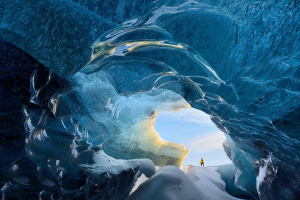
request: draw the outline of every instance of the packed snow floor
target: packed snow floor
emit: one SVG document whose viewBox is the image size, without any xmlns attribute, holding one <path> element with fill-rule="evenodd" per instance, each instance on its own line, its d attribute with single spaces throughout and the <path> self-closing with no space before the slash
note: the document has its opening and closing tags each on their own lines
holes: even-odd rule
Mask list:
<svg viewBox="0 0 300 200">
<path fill-rule="evenodd" d="M 174 166 L 164 166 L 166 167 L 159 168 L 154 176 L 149 179 L 144 176 L 142 176 L 138 179 L 134 188 L 129 198 L 131 200 L 139 200 L 137 199 L 150 200 L 156 199 L 159 200 L 236 200 L 237 198 L 230 196 L 225 190 L 225 182 L 221 179 L 221 175 L 216 171 L 218 167 L 210 167 L 190 166 L 188 171 L 188 167 L 183 167 L 180 169 Z"/>
</svg>

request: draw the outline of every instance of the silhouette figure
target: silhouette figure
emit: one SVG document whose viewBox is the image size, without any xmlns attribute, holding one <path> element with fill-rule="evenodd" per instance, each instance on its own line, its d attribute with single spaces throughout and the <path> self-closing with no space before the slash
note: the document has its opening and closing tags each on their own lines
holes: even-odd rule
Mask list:
<svg viewBox="0 0 300 200">
<path fill-rule="evenodd" d="M 201 158 L 200 163 L 200 165 L 204 167 L 204 160 L 205 159 Z"/>
</svg>

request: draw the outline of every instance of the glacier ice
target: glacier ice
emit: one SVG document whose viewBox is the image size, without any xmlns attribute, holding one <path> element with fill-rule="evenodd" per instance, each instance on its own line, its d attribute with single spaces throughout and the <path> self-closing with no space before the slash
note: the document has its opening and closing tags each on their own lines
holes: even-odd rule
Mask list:
<svg viewBox="0 0 300 200">
<path fill-rule="evenodd" d="M 236 170 L 234 165 L 233 163 L 225 165 L 217 166 L 216 172 L 218 172 L 221 176 L 220 178 L 224 181 L 225 185 L 225 191 L 229 194 L 235 197 L 242 199 L 253 199 L 253 197 L 246 191 L 239 188 L 235 185 L 235 178 Z"/>
<path fill-rule="evenodd" d="M 248 1 L 243 0 L 223 1 L 199 0 L 139 1 L 115 0 L 111 1 L 59 0 L 34 1 L 2 0 L 0 4 L 0 30 L 1 88 L 1 142 L 0 173 L 3 199 L 15 198 L 15 191 L 21 191 L 19 197 L 32 199 L 67 198 L 82 199 L 87 198 L 124 199 L 129 195 L 135 181 L 143 173 L 150 177 L 154 174 L 153 164 L 163 166 L 171 164 L 179 166 L 189 151 L 182 145 L 163 141 L 153 127 L 156 115 L 163 110 L 174 111 L 191 106 L 207 113 L 219 129 L 226 133 L 227 140 L 223 147 L 234 165 L 234 173 L 229 174 L 236 187 L 257 199 L 298 199 L 300 195 L 299 186 L 300 174 L 299 167 L 299 65 L 300 61 L 299 2 L 290 0 Z M 228 177 L 224 171 L 220 169 L 221 177 Z M 139 187 L 133 194 L 132 198 L 139 193 Z M 151 160 L 138 160 L 145 157 Z"/>
<path fill-rule="evenodd" d="M 45 66 L 50 68 L 58 74 L 73 74 L 79 70 L 89 59 L 89 54 L 90 43 L 97 39 L 97 37 L 106 31 L 119 25 L 117 25 L 83 8 L 79 5 L 71 1 L 65 0 L 53 1 L 55 0 L 39 1 L 34 1 L 11 0 L 7 1 L 1 1 L 0 15 L 1 21 L 0 29 L 2 38 L 7 41 L 22 49 L 36 59 Z M 82 56 L 76 56 L 80 54 Z"/>
</svg>

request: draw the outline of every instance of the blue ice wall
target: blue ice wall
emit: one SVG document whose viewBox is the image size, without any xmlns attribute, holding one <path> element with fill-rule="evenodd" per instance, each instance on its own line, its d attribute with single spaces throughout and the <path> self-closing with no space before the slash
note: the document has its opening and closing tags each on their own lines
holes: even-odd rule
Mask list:
<svg viewBox="0 0 300 200">
<path fill-rule="evenodd" d="M 85 9 L 72 1 L 56 1 L 52 0 L 46 1 L 15 1 L 1 1 L 1 34 L 3 39 L 24 50 L 44 65 L 50 68 L 58 74 L 66 76 L 75 73 L 84 65 L 88 62 L 90 54 L 89 47 L 99 35 L 112 28 L 117 25 Z"/>
</svg>

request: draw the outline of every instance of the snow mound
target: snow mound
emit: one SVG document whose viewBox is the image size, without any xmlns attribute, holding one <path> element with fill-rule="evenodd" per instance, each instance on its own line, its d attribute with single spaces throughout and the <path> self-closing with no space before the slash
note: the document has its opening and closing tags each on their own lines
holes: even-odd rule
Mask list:
<svg viewBox="0 0 300 200">
<path fill-rule="evenodd" d="M 224 181 L 221 178 L 221 174 L 220 174 L 216 171 L 218 167 L 207 167 L 193 166 L 186 174 L 196 185 L 206 196 L 209 196 L 214 199 L 225 199 L 229 200 L 238 199 L 234 197 L 233 197 L 226 192 L 225 189 L 226 185 Z"/>
<path fill-rule="evenodd" d="M 127 200 L 137 200 L 141 199 L 146 200 L 151 200 L 155 199 L 164 200 L 202 200 L 225 199 L 229 200 L 238 199 L 229 195 L 225 190 L 225 184 L 222 180 L 219 173 L 215 171 L 218 168 L 212 168 L 193 166 L 187 174 L 178 168 L 174 166 L 166 166 L 159 169 L 153 177 L 147 180 L 140 185 L 131 195 Z"/>
</svg>

